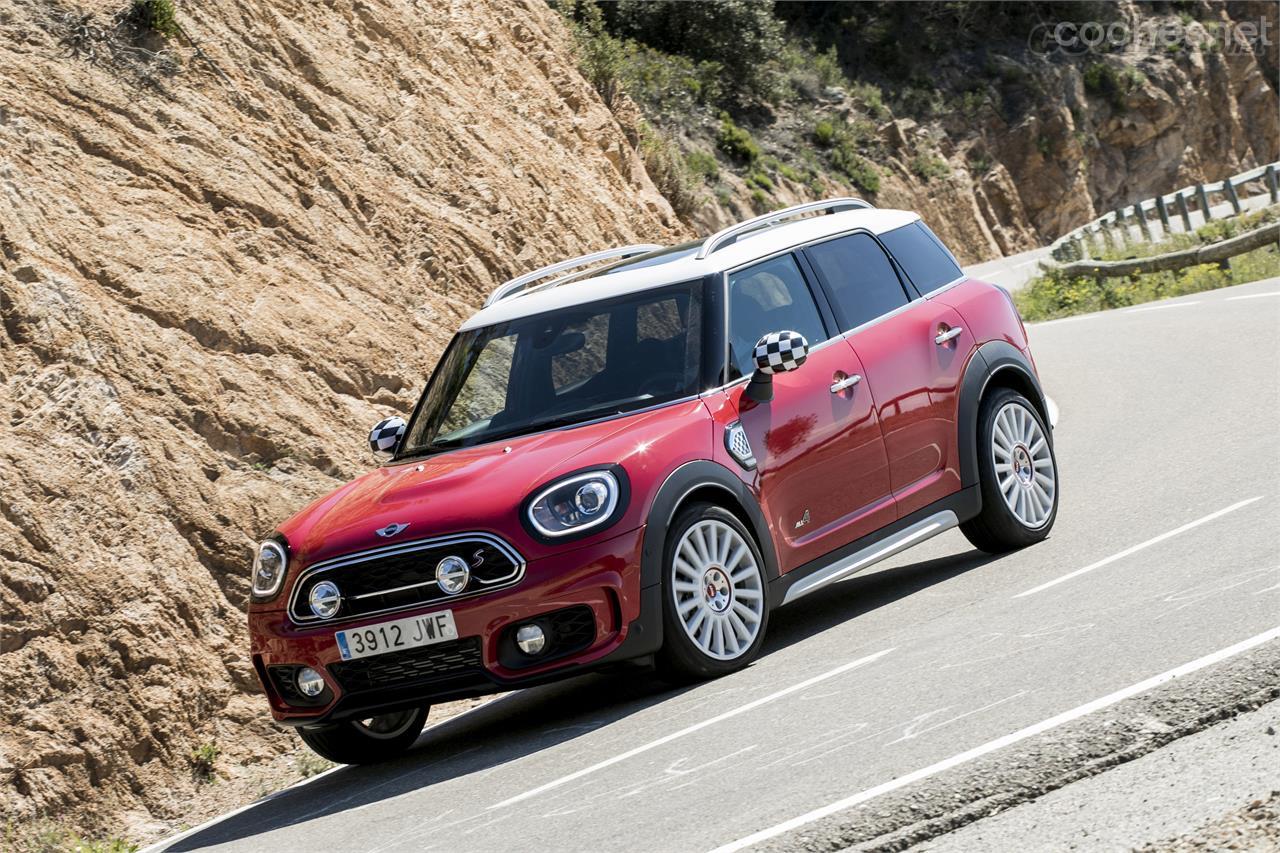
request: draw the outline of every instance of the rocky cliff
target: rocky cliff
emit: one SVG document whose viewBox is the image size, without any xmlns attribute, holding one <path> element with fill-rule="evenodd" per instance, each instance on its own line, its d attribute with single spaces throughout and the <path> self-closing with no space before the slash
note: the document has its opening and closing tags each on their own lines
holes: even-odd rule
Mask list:
<svg viewBox="0 0 1280 853">
<path fill-rule="evenodd" d="M 64 815 L 88 832 L 144 833 L 151 818 L 191 820 L 185 801 L 202 782 L 198 748 L 221 750 L 212 772 L 269 761 L 295 741 L 270 725 L 249 664 L 243 612 L 252 542 L 293 510 L 370 465 L 362 436 L 381 416 L 408 411 L 455 325 L 500 281 L 541 261 L 615 244 L 685 236 L 612 116 L 574 69 L 561 20 L 541 2 L 334 2 L 213 0 L 177 6 L 182 35 L 166 40 L 115 17 L 122 5 L 63 6 L 40 0 L 0 0 L 0 605 L 0 795 L 7 820 Z"/>
</svg>

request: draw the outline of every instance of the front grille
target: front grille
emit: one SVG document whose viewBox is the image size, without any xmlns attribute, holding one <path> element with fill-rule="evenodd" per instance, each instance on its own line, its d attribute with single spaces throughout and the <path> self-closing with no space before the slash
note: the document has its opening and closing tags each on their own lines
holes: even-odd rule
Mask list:
<svg viewBox="0 0 1280 853">
<path fill-rule="evenodd" d="M 479 637 L 470 637 L 450 642 L 331 664 L 328 669 L 346 692 L 358 692 L 382 687 L 405 686 L 434 682 L 482 671 L 481 646 Z"/>
<path fill-rule="evenodd" d="M 363 616 L 471 596 L 514 584 L 523 575 L 524 561 L 509 545 L 493 536 L 477 533 L 442 537 L 383 547 L 327 560 L 305 569 L 295 586 L 290 599 L 290 615 L 298 623 L 311 623 Z M 435 567 L 446 556 L 460 557 L 471 567 L 471 579 L 463 593 L 451 596 L 440 590 L 435 580 Z M 308 599 L 311 589 L 322 581 L 330 581 L 337 585 L 342 597 L 341 609 L 329 620 L 321 620 L 312 613 Z"/>
</svg>

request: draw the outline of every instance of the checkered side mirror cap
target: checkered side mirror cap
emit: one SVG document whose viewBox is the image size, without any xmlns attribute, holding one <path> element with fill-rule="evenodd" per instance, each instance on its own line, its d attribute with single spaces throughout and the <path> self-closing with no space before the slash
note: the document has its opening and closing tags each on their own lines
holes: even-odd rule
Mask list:
<svg viewBox="0 0 1280 853">
<path fill-rule="evenodd" d="M 753 351 L 754 362 L 758 371 L 765 374 L 772 374 L 792 371 L 800 367 L 807 360 L 808 344 L 804 336 L 797 332 L 784 330 L 767 334 L 760 338 Z"/>
<path fill-rule="evenodd" d="M 369 433 L 369 446 L 374 455 L 382 459 L 389 458 L 395 451 L 404 435 L 406 427 L 406 421 L 399 417 L 391 417 L 378 422 Z"/>
</svg>

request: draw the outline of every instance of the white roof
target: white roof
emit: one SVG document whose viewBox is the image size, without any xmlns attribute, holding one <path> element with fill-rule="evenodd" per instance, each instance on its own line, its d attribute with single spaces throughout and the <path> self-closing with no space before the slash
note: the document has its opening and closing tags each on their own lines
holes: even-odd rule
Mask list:
<svg viewBox="0 0 1280 853">
<path fill-rule="evenodd" d="M 462 325 L 461 330 L 467 330 L 677 283 L 731 270 L 760 258 L 833 235 L 857 229 L 865 229 L 879 235 L 920 219 L 915 212 L 886 209 L 857 209 L 791 221 L 742 235 L 734 242 L 699 260 L 694 252 L 664 263 L 584 278 L 556 286 L 505 298 L 476 313 Z"/>
</svg>

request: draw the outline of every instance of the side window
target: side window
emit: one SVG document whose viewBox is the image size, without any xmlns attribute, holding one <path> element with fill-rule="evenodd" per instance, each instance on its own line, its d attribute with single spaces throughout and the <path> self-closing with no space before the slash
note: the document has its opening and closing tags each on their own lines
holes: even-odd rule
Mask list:
<svg viewBox="0 0 1280 853">
<path fill-rule="evenodd" d="M 961 276 L 962 272 L 932 232 L 921 221 L 881 234 L 881 239 L 922 295 L 945 285 Z"/>
<path fill-rule="evenodd" d="M 794 257 L 790 253 L 729 275 L 729 311 L 730 381 L 753 372 L 752 353 L 757 341 L 767 333 L 785 330 L 795 331 L 805 336 L 811 346 L 823 341 L 828 337 L 815 302 Z"/>
<path fill-rule="evenodd" d="M 867 234 L 854 234 L 807 247 L 805 251 L 827 284 L 843 330 L 847 331 L 908 304 L 909 299 L 890 260 L 876 241 Z"/>
</svg>

